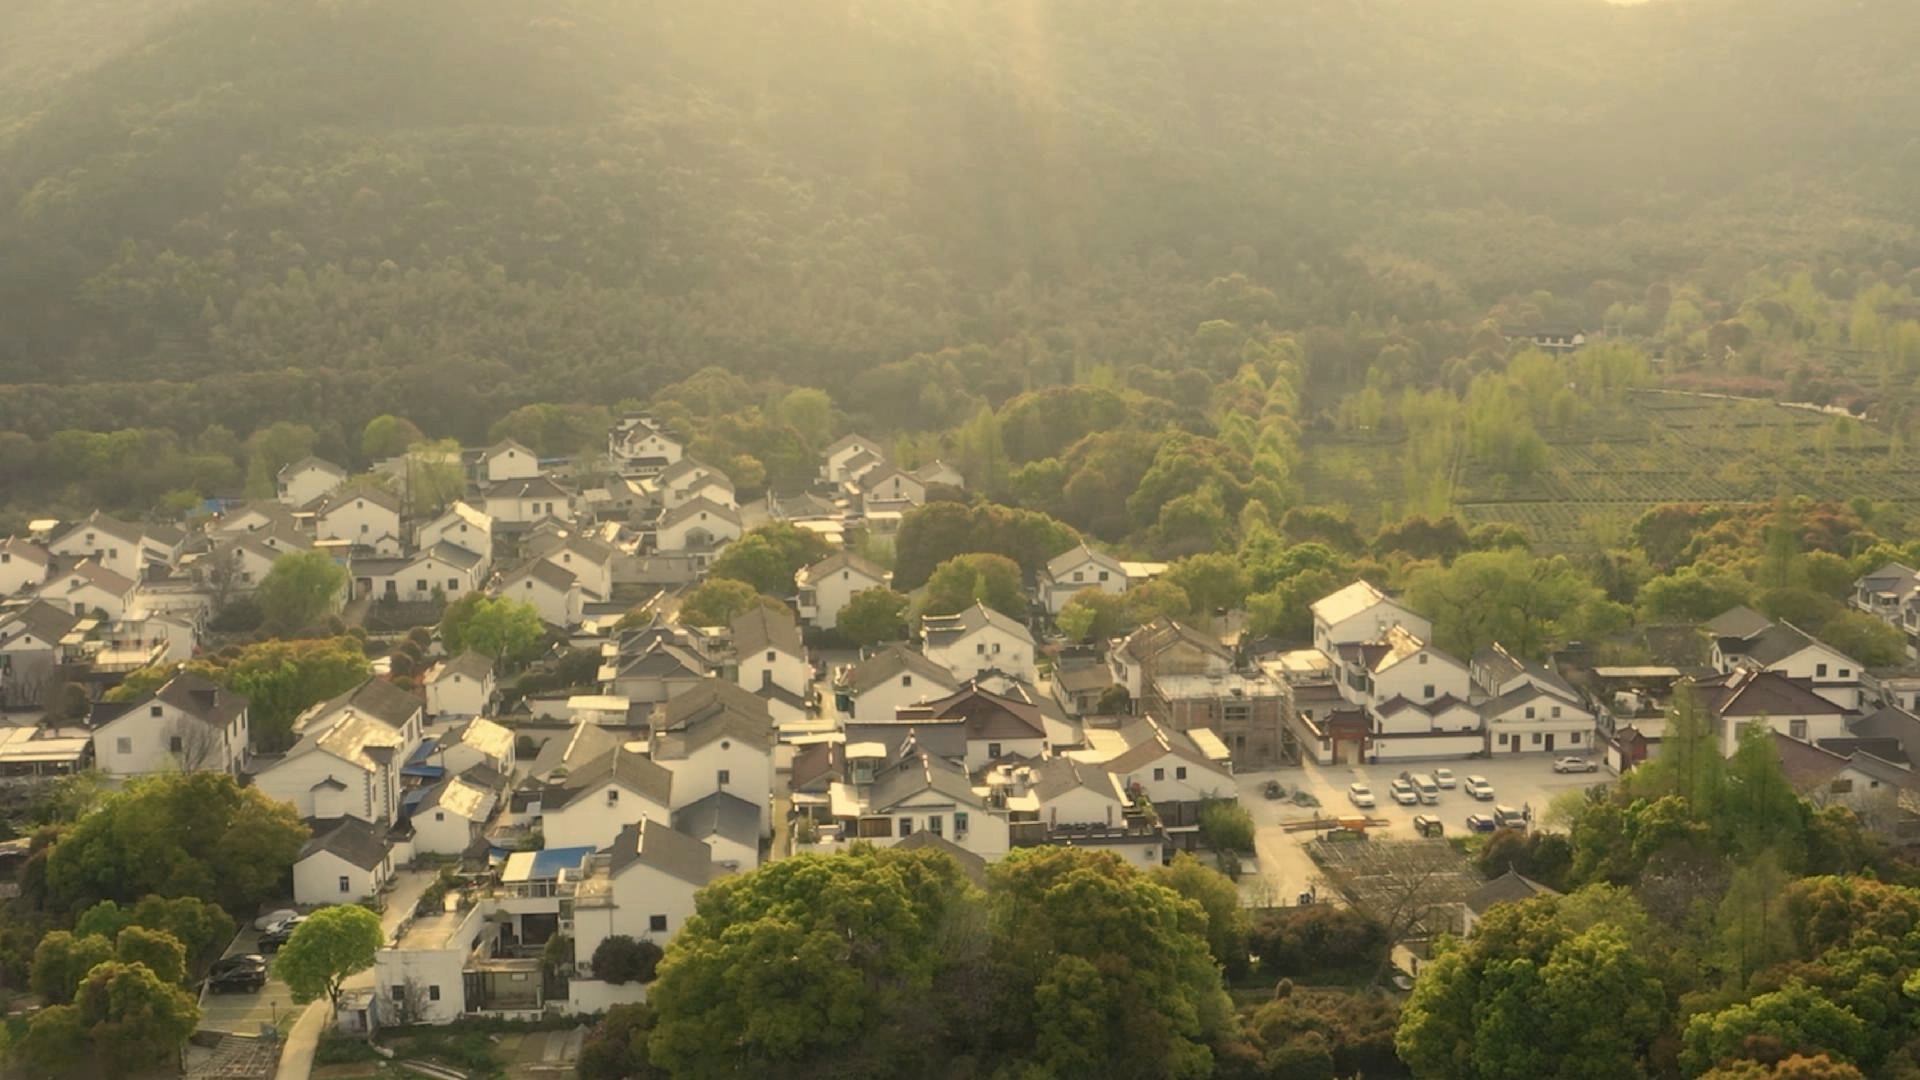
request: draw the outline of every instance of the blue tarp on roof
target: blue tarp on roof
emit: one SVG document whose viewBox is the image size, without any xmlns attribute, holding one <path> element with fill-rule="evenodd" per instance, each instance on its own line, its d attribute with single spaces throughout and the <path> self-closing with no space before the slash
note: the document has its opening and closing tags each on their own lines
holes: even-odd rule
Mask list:
<svg viewBox="0 0 1920 1080">
<path fill-rule="evenodd" d="M 438 738 L 429 738 L 422 741 L 401 769 L 401 776 L 429 779 L 439 779 L 445 775 L 444 767 L 427 763 L 427 758 L 438 750 Z"/>
<path fill-rule="evenodd" d="M 407 764 L 411 765 L 423 763 L 438 747 L 438 736 L 423 739 L 408 759 Z"/>
</svg>

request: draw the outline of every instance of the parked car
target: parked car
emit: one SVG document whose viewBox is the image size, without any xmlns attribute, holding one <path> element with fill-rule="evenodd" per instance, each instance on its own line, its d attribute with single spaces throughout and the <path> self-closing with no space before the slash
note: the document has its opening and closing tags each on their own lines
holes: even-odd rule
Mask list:
<svg viewBox="0 0 1920 1080">
<path fill-rule="evenodd" d="M 1483 776 L 1471 775 L 1466 778 L 1464 789 L 1469 796 L 1479 801 L 1492 801 L 1495 797 L 1492 785 Z"/>
<path fill-rule="evenodd" d="M 226 957 L 216 961 L 211 967 L 209 975 L 216 976 L 239 970 L 265 970 L 269 963 L 266 957 L 257 953 L 251 953 Z"/>
<path fill-rule="evenodd" d="M 252 993 L 260 991 L 266 984 L 268 977 L 268 969 L 262 957 L 262 963 L 256 966 L 237 966 L 222 970 L 216 969 L 206 980 L 206 991 L 215 994 L 236 991 Z"/>
<path fill-rule="evenodd" d="M 1444 827 L 1440 819 L 1433 815 L 1422 814 L 1414 816 L 1413 823 L 1417 835 L 1424 838 L 1444 837 Z"/>
<path fill-rule="evenodd" d="M 294 932 L 305 920 L 305 916 L 297 915 L 273 925 L 263 932 L 259 938 L 258 947 L 262 953 L 272 953 L 289 940 Z"/>
<path fill-rule="evenodd" d="M 1397 778 L 1390 782 L 1390 794 L 1396 804 L 1405 805 L 1413 805 L 1419 801 L 1417 792 L 1409 781 Z"/>
<path fill-rule="evenodd" d="M 1439 788 L 1452 790 L 1456 787 L 1456 777 L 1449 768 L 1437 768 L 1432 771 L 1432 777 Z"/>
<path fill-rule="evenodd" d="M 265 931 L 274 925 L 294 917 L 299 914 L 296 910 L 288 908 L 282 908 L 261 915 L 253 921 L 253 928 L 258 931 Z"/>
<path fill-rule="evenodd" d="M 1555 773 L 1589 773 L 1596 772 L 1599 767 L 1598 763 L 1590 758 L 1575 756 L 1568 756 L 1557 759 L 1552 767 Z"/>
<path fill-rule="evenodd" d="M 1465 820 L 1465 826 L 1469 832 L 1478 833 L 1492 833 L 1497 827 L 1495 820 L 1489 815 L 1481 813 L 1474 813 L 1467 816 Z"/>
<path fill-rule="evenodd" d="M 1505 805 L 1495 805 L 1493 815 L 1497 826 L 1504 828 L 1525 829 L 1528 824 L 1527 817 L 1520 809 Z"/>
<path fill-rule="evenodd" d="M 1375 796 L 1367 784 L 1360 782 L 1353 782 L 1348 789 L 1348 797 L 1351 803 L 1357 807 L 1370 808 L 1376 806 Z"/>
</svg>

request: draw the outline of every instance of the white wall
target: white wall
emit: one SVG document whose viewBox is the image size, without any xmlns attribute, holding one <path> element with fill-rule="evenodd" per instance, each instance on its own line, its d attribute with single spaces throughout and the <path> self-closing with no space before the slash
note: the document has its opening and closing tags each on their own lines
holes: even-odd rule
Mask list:
<svg viewBox="0 0 1920 1080">
<path fill-rule="evenodd" d="M 343 480 L 335 474 L 320 469 L 306 469 L 280 480 L 284 485 L 279 497 L 281 502 L 290 506 L 303 506 L 335 489 Z"/>
<path fill-rule="evenodd" d="M 644 818 L 662 825 L 671 825 L 670 809 L 621 786 L 618 801 L 609 805 L 605 793 L 610 784 L 584 794 L 562 808 L 555 810 L 542 810 L 541 829 L 547 848 L 582 846 L 602 848 L 613 842 L 623 827 Z"/>
<path fill-rule="evenodd" d="M 895 674 L 886 681 L 870 688 L 853 698 L 853 719 L 860 722 L 878 722 L 892 720 L 898 707 L 948 695 L 953 692 L 951 688 L 917 673 L 902 672 Z"/>
<path fill-rule="evenodd" d="M 988 669 L 996 669 L 1032 682 L 1037 679 L 1032 642 L 989 623 L 943 647 L 925 649 L 927 657 L 948 668 L 958 682 L 963 682 Z"/>
<path fill-rule="evenodd" d="M 629 983 L 617 985 L 598 980 L 571 978 L 568 982 L 569 994 L 568 1007 L 572 1013 L 584 1015 L 604 1012 L 617 1005 L 634 1004 L 645 1002 L 650 984 Z"/>
<path fill-rule="evenodd" d="M 811 587 L 814 593 L 813 613 L 809 620 L 814 625 L 824 629 L 833 629 L 837 624 L 838 615 L 857 592 L 886 585 L 885 581 L 877 581 L 863 574 L 843 568 L 811 582 Z"/>
<path fill-rule="evenodd" d="M 1046 579 L 1044 600 L 1049 611 L 1057 615 L 1078 592 L 1090 587 L 1111 595 L 1123 594 L 1128 584 L 1123 571 L 1101 566 L 1097 561 L 1087 559 L 1066 571 L 1060 580 Z M 1101 579 L 1102 574 L 1106 574 L 1106 580 Z"/>
<path fill-rule="evenodd" d="M 492 552 L 492 541 L 491 530 L 469 522 L 457 514 L 449 513 L 421 528 L 417 540 L 417 546 L 424 550 L 444 541 L 480 555 L 490 563 Z"/>
<path fill-rule="evenodd" d="M 342 539 L 370 545 L 384 536 L 398 539 L 401 535 L 400 521 L 397 513 L 365 497 L 357 497 L 343 502 L 316 522 L 316 534 L 318 539 Z"/>
<path fill-rule="evenodd" d="M 300 905 L 348 904 L 376 894 L 386 875 L 385 864 L 370 871 L 353 865 L 330 852 L 321 851 L 296 862 L 293 868 L 294 902 Z M 340 880 L 344 877 L 349 888 L 340 889 Z"/>
<path fill-rule="evenodd" d="M 1471 680 L 1468 668 L 1431 649 L 1423 649 L 1374 675 L 1373 701 L 1382 704 L 1397 696 L 1403 696 L 1412 701 L 1424 704 L 1444 695 L 1450 695 L 1465 701 L 1471 692 Z"/>
<path fill-rule="evenodd" d="M 436 1024 L 452 1023 L 463 1015 L 465 1004 L 464 968 L 467 948 L 430 950 L 383 949 L 376 953 L 374 976 L 377 1006 L 384 1023 L 396 1023 L 400 1020 L 392 994 L 392 987 L 405 984 L 410 980 L 417 983 L 421 1014 L 417 1022 Z M 432 987 L 438 987 L 439 1001 L 429 1000 Z M 483 909 L 477 907 L 472 910 L 477 913 Z"/>
<path fill-rule="evenodd" d="M 8 596 L 28 591 L 44 582 L 49 566 L 0 550 L 0 596 Z"/>
<path fill-rule="evenodd" d="M 99 565 L 135 582 L 141 577 L 142 563 L 141 547 L 138 541 L 126 539 L 89 527 L 73 529 L 68 535 L 57 538 L 48 548 L 55 553 L 77 559 L 90 558 Z"/>
<path fill-rule="evenodd" d="M 474 840 L 473 822 L 463 815 L 436 805 L 415 813 L 411 819 L 415 832 L 413 845 L 416 853 L 458 855 Z"/>
<path fill-rule="evenodd" d="M 766 803 L 773 786 L 773 766 L 771 754 L 739 740 L 724 738 L 711 741 L 680 760 L 661 760 L 657 762 L 674 774 L 670 808 L 677 810 L 722 789 L 761 808 L 763 832 L 767 817 Z M 729 782 L 722 788 L 717 779 L 721 769 L 729 772 Z"/>
<path fill-rule="evenodd" d="M 1046 740 L 1043 735 L 1030 738 L 989 740 L 985 739 L 971 739 L 967 740 L 964 764 L 969 773 L 988 765 L 994 758 L 989 753 L 990 745 L 1000 746 L 1001 756 L 1020 755 L 1037 760 L 1046 753 Z"/>
<path fill-rule="evenodd" d="M 232 772 L 237 757 L 244 753 L 247 737 L 247 724 L 244 712 L 222 731 L 210 727 L 171 704 L 155 700 L 143 703 L 95 731 L 92 737 L 97 766 L 111 776 L 130 776 L 182 769 L 182 754 L 196 754 L 197 740 L 213 740 L 196 766 L 199 770 Z M 176 736 L 182 740 L 182 753 L 174 753 L 171 742 Z M 127 741 L 127 751 L 120 750 L 122 739 Z"/>
<path fill-rule="evenodd" d="M 762 688 L 765 676 L 770 673 L 772 683 L 796 695 L 805 696 L 811 681 L 811 667 L 804 658 L 778 649 L 763 649 L 738 657 L 738 685 L 754 693 Z"/>
<path fill-rule="evenodd" d="M 1323 625 L 1316 619 L 1315 646 L 1330 654 L 1334 647 L 1341 644 L 1382 640 L 1389 627 L 1398 623 L 1422 641 L 1430 641 L 1432 637 L 1431 622 L 1390 600 L 1384 600 L 1339 622 Z"/>
<path fill-rule="evenodd" d="M 1129 790 L 1136 784 L 1153 804 L 1202 800 L 1206 798 L 1233 796 L 1237 790 L 1232 776 L 1197 764 L 1172 754 L 1165 754 L 1120 777 L 1123 787 Z M 1157 769 L 1160 773 L 1159 779 L 1154 776 Z"/>
<path fill-rule="evenodd" d="M 1123 821 L 1125 806 L 1109 793 L 1101 794 L 1083 786 L 1063 793 L 1041 805 L 1040 820 L 1054 824 L 1118 824 Z"/>
<path fill-rule="evenodd" d="M 1396 738 L 1391 735 L 1377 735 L 1372 742 L 1369 754 L 1380 761 L 1405 761 L 1423 759 L 1448 759 L 1469 757 L 1485 750 L 1485 735 L 1476 731 L 1462 734 Z M 1318 758 L 1324 763 L 1330 762 L 1330 751 L 1326 758 Z"/>
<path fill-rule="evenodd" d="M 345 761 L 324 750 L 315 749 L 294 758 L 285 759 L 256 775 L 254 785 L 271 798 L 291 803 L 302 817 L 354 816 L 376 824 L 392 823 L 397 794 L 390 769 L 377 776 L 360 766 Z M 348 786 L 344 795 L 319 805 L 312 787 L 330 776 Z M 395 752 L 396 765 L 405 755 Z"/>
<path fill-rule="evenodd" d="M 517 479 L 530 479 L 539 475 L 540 471 L 537 460 L 532 453 L 510 446 L 488 456 L 485 461 L 487 481 L 494 482 Z"/>
<path fill-rule="evenodd" d="M 426 685 L 427 710 L 431 715 L 476 716 L 483 714 L 492 690 L 492 680 L 476 680 L 459 673 L 444 675 Z"/>
</svg>

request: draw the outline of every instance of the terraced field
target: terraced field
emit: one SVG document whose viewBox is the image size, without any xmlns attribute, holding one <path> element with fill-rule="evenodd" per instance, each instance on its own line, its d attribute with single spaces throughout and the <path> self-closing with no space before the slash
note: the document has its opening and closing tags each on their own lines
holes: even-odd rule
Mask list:
<svg viewBox="0 0 1920 1080">
<path fill-rule="evenodd" d="M 1455 477 L 1450 506 L 1469 526 L 1502 521 L 1524 528 L 1540 550 L 1586 551 L 1618 541 L 1632 522 L 1649 507 L 1675 501 L 1757 502 L 1790 493 L 1839 500 L 1863 495 L 1920 508 L 1920 452 L 1890 446 L 1886 433 L 1854 420 L 1764 403 L 1652 392 L 1635 395 L 1633 412 L 1583 438 L 1558 438 L 1546 468 L 1516 484 L 1468 467 Z M 1389 441 L 1347 441 L 1315 447 L 1304 481 L 1311 498 L 1344 503 L 1365 526 L 1414 508 L 1405 497 L 1396 444 Z"/>
</svg>

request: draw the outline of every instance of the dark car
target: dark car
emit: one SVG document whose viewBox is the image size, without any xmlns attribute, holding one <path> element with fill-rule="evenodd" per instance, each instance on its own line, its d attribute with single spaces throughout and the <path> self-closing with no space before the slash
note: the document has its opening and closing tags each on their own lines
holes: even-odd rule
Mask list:
<svg viewBox="0 0 1920 1080">
<path fill-rule="evenodd" d="M 1494 818 L 1487 814 L 1475 813 L 1467 816 L 1465 823 L 1467 830 L 1474 833 L 1489 833 L 1495 831 L 1496 825 Z"/>
<path fill-rule="evenodd" d="M 1413 825 L 1418 836 L 1425 838 L 1444 837 L 1444 825 L 1437 816 L 1423 814 L 1414 816 Z"/>
<path fill-rule="evenodd" d="M 251 993 L 261 991 L 268 979 L 267 968 L 263 965 L 257 967 L 247 966 L 230 968 L 224 971 L 217 970 L 206 979 L 206 988 L 209 993 L 244 992 Z"/>
<path fill-rule="evenodd" d="M 305 916 L 296 916 L 270 927 L 259 937 L 258 947 L 262 953 L 272 953 L 289 940 L 295 931 L 305 920 Z"/>
<path fill-rule="evenodd" d="M 256 953 L 226 957 L 216 961 L 209 972 L 210 977 L 243 970 L 264 970 L 269 966 L 266 956 Z"/>
</svg>

